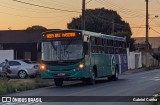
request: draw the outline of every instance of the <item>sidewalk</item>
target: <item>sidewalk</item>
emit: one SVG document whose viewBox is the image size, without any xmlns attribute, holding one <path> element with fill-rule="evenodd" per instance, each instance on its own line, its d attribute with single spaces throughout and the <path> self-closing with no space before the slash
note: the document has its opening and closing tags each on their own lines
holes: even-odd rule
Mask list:
<svg viewBox="0 0 160 105">
<path fill-rule="evenodd" d="M 134 73 L 140 72 L 153 70 L 158 69 L 160 69 L 160 66 L 155 66 L 157 67 L 146 67 L 135 69 L 130 69 L 127 71 L 121 74 L 124 75 Z"/>
</svg>

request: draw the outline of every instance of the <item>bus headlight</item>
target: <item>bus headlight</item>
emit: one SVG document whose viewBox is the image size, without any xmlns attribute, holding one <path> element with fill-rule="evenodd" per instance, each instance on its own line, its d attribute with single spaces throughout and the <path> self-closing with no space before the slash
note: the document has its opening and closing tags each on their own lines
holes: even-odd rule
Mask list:
<svg viewBox="0 0 160 105">
<path fill-rule="evenodd" d="M 46 65 L 44 64 L 40 64 L 40 70 L 46 70 Z"/>
<path fill-rule="evenodd" d="M 84 68 L 84 64 L 82 63 L 80 64 L 79 65 L 80 70 L 81 69 Z"/>
</svg>

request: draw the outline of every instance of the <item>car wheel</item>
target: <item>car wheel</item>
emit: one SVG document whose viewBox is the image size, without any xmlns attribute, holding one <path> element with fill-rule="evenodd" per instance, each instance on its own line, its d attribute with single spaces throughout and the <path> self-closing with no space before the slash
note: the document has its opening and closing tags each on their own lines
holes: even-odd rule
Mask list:
<svg viewBox="0 0 160 105">
<path fill-rule="evenodd" d="M 18 72 L 18 77 L 22 79 L 27 78 L 27 74 L 26 71 L 22 70 Z"/>
</svg>

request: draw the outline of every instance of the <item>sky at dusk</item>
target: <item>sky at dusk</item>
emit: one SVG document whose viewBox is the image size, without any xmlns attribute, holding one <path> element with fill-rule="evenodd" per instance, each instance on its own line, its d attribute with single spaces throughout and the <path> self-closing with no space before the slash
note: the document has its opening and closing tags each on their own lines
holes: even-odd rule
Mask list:
<svg viewBox="0 0 160 105">
<path fill-rule="evenodd" d="M 25 29 L 30 26 L 36 25 L 40 25 L 50 29 L 67 29 L 67 24 L 71 21 L 73 17 L 78 17 L 80 14 L 82 6 L 82 0 L 17 0 L 22 2 L 18 2 L 13 0 L 0 0 L 0 30 L 9 30 L 7 29 L 16 30 L 20 30 Z M 145 0 L 86 0 L 86 9 L 102 8 L 102 7 L 116 11 L 122 18 L 122 19 L 130 24 L 133 33 L 132 37 L 141 37 L 145 36 Z M 149 32 L 149 36 L 160 36 L 160 0 L 149 0 L 149 24 L 150 28 Z M 67 11 L 63 11 L 55 10 L 52 8 L 63 10 L 69 10 Z M 23 2 L 29 3 L 35 5 L 24 4 L 22 3 Z M 159 17 L 157 18 L 154 17 L 158 15 Z M 75 12 L 68 12 L 70 11 L 77 11 Z M 43 8 L 46 7 L 48 8 Z"/>
</svg>

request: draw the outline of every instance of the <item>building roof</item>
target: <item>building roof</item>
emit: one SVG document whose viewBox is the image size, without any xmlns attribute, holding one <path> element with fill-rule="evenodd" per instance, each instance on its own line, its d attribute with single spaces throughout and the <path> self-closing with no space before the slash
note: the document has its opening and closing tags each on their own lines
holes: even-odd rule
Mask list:
<svg viewBox="0 0 160 105">
<path fill-rule="evenodd" d="M 34 43 L 38 42 L 38 41 L 41 37 L 41 33 L 44 31 L 40 30 L 27 30 L 29 31 L 25 30 L 3 30 L 5 31 L 0 31 L 0 43 Z"/>
<path fill-rule="evenodd" d="M 151 44 L 152 48 L 159 48 L 160 46 L 160 37 L 149 37 L 149 43 Z M 144 44 L 146 40 L 146 38 L 144 37 L 136 37 L 134 38 L 135 40 L 135 44 Z"/>
</svg>

